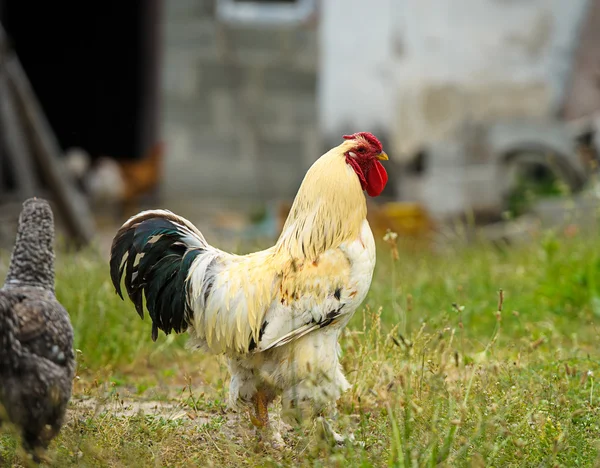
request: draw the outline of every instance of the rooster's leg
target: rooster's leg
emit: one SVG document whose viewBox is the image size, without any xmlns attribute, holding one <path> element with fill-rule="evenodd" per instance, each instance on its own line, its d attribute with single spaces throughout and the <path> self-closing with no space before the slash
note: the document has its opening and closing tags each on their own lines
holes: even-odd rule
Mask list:
<svg viewBox="0 0 600 468">
<path fill-rule="evenodd" d="M 250 418 L 252 422 L 257 429 L 260 439 L 264 437 L 268 440 L 272 447 L 278 450 L 286 448 L 285 442 L 277 427 L 278 423 L 272 424 L 269 419 L 268 406 L 273 400 L 275 396 L 273 392 L 263 388 L 259 390 L 253 395 L 252 400 L 254 406 L 255 414 L 250 414 Z"/>
<path fill-rule="evenodd" d="M 269 424 L 268 405 L 270 401 L 269 395 L 266 391 L 261 389 L 257 391 L 255 395 L 252 398 L 252 402 L 254 403 L 255 411 L 255 415 L 250 414 L 251 421 L 257 428 L 261 428 L 265 427 Z"/>
</svg>

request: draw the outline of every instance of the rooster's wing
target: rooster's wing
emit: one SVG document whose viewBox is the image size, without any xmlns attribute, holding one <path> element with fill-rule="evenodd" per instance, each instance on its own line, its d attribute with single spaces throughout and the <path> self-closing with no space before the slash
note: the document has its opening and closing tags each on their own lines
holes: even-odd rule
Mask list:
<svg viewBox="0 0 600 468">
<path fill-rule="evenodd" d="M 283 274 L 279 292 L 265 316 L 261 326 L 259 340 L 255 347 L 255 352 L 263 351 L 286 344 L 316 330 L 333 326 L 340 328 L 347 323 L 364 298 L 371 280 L 374 249 L 357 238 L 355 242 L 343 243 L 340 247 L 326 251 L 319 258 L 317 262 L 290 262 L 290 268 Z"/>
</svg>

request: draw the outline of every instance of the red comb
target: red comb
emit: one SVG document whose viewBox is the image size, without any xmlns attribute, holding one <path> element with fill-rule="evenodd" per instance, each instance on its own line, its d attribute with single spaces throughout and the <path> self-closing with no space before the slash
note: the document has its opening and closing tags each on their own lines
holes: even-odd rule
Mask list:
<svg viewBox="0 0 600 468">
<path fill-rule="evenodd" d="M 378 148 L 381 153 L 382 149 L 382 146 L 380 142 L 372 133 L 368 132 L 358 132 L 351 135 L 344 135 L 342 139 L 348 140 L 352 140 L 356 139 L 360 137 L 364 138 L 368 143 Z"/>
</svg>

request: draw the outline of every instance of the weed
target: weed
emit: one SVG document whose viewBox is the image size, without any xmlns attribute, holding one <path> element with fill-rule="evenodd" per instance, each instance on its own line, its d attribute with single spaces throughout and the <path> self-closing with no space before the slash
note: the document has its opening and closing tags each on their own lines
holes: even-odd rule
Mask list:
<svg viewBox="0 0 600 468">
<path fill-rule="evenodd" d="M 597 348 L 600 326 L 598 283 L 600 265 L 596 240 L 548 234 L 526 246 L 500 250 L 486 245 L 455 249 L 443 255 L 404 248 L 401 239 L 389 238 L 379 248 L 379 259 L 370 294 L 345 331 L 341 341 L 345 371 L 353 387 L 338 400 L 337 430 L 355 435 L 355 445 L 312 448 L 310 437 L 299 431 L 285 436 L 290 449 L 282 452 L 258 445 L 245 415 L 232 414 L 225 407 L 228 377 L 223 361 L 184 348 L 186 336 L 162 335 L 156 344 L 151 341 L 149 321 L 140 321 L 131 305 L 118 299 L 109 281 L 106 260 L 93 253 L 58 255 L 57 295 L 70 312 L 75 330 L 78 370 L 67 423 L 48 453 L 56 466 L 378 466 L 591 466 L 598 462 L 597 435 L 600 431 L 600 407 L 595 380 L 600 371 Z M 0 435 L 0 460 L 18 467 L 23 459 L 12 431 Z M 7 265 L 8 254 L 2 255 L 2 264 Z"/>
</svg>

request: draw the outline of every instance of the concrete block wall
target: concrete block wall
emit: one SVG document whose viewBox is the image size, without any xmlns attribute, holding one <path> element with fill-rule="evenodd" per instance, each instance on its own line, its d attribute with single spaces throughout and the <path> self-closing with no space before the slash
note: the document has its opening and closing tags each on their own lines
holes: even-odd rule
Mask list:
<svg viewBox="0 0 600 468">
<path fill-rule="evenodd" d="M 167 146 L 164 167 L 163 200 L 204 198 L 248 198 L 263 200 L 291 197 L 295 194 L 307 168 L 320 154 L 321 147 L 318 139 L 316 96 L 317 64 L 317 28 L 308 26 L 273 29 L 227 26 L 216 20 L 214 0 L 178 0 L 164 2 L 163 81 L 163 135 Z"/>
</svg>

